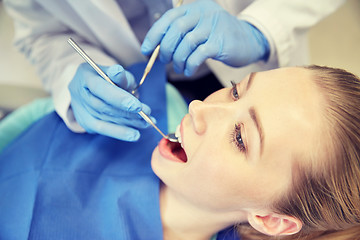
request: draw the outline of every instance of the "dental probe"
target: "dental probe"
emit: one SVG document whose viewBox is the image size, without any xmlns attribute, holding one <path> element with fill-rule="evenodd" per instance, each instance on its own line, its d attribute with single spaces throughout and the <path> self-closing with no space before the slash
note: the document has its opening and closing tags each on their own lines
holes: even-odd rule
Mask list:
<svg viewBox="0 0 360 240">
<path fill-rule="evenodd" d="M 78 44 L 71 38 L 70 39 L 69 37 L 68 42 L 91 67 L 103 78 L 112 85 L 117 86 L 106 74 L 106 73 L 102 71 L 94 61 L 86 54 L 84 50 L 82 50 Z M 174 134 L 170 134 L 166 135 L 159 129 L 151 119 L 150 117 L 146 115 L 143 111 L 139 111 L 138 114 L 148 123 L 152 126 L 165 138 L 172 142 L 178 142 L 178 138 L 176 138 Z"/>
<path fill-rule="evenodd" d="M 137 90 L 143 83 L 148 74 L 152 68 L 155 61 L 159 54 L 160 50 L 160 45 L 159 43 L 153 52 L 145 68 L 144 72 L 140 81 L 136 88 L 135 88 L 130 92 L 133 94 L 135 94 Z M 183 2 L 183 0 L 178 0 L 178 1 L 175 7 L 179 7 Z"/>
</svg>

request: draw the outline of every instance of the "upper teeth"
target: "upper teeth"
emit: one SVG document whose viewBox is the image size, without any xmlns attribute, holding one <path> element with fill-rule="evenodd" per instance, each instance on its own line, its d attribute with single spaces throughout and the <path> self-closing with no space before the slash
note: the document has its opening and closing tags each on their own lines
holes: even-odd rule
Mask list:
<svg viewBox="0 0 360 240">
<path fill-rule="evenodd" d="M 175 135 L 178 139 L 179 142 L 182 146 L 182 140 L 180 130 L 180 126 L 179 124 L 176 128 Z"/>
</svg>

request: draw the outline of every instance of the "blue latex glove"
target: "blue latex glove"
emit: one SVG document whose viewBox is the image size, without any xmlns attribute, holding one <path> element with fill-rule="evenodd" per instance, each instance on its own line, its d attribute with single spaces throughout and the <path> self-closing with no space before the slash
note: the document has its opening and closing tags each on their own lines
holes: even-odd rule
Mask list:
<svg viewBox="0 0 360 240">
<path fill-rule="evenodd" d="M 210 58 L 221 61 L 226 64 L 235 67 L 241 67 L 255 62 L 261 60 L 267 60 L 269 53 L 269 48 L 267 40 L 259 30 L 247 22 L 239 19 L 233 16 L 212 0 L 200 0 L 193 3 L 181 6 L 167 11 L 152 27 L 147 34 L 141 47 L 142 54 L 148 55 L 152 53 L 156 46 L 160 43 L 160 61 L 167 63 L 173 60 L 174 70 L 179 73 L 183 73 L 188 76 L 194 74 L 197 68 L 208 58 Z"/>
<path fill-rule="evenodd" d="M 112 85 L 105 80 L 86 63 L 82 63 L 79 67 L 69 86 L 71 97 L 71 107 L 77 122 L 89 133 L 96 133 L 126 141 L 138 141 L 140 134 L 137 128 L 145 128 L 149 126 L 140 116 L 137 112 L 142 111 L 149 115 L 151 111 L 147 105 L 141 103 L 138 99 L 128 92 L 136 87 L 136 83 L 132 74 L 124 70 L 122 66 L 116 65 L 101 68 L 117 86 Z"/>
</svg>

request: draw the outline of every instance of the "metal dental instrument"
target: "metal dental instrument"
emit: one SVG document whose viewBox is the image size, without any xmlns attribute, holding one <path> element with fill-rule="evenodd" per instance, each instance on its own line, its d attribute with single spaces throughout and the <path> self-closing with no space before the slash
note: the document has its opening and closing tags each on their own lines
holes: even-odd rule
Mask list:
<svg viewBox="0 0 360 240">
<path fill-rule="evenodd" d="M 152 54 L 146 66 L 143 74 L 141 79 L 139 83 L 131 92 L 133 94 L 135 94 L 137 90 L 143 83 L 148 74 L 152 68 L 155 61 L 158 56 L 160 49 L 160 43 L 155 49 Z"/>
<path fill-rule="evenodd" d="M 144 72 L 140 81 L 136 88 L 131 91 L 132 94 L 135 94 L 137 90 L 143 83 L 148 74 L 152 68 L 155 61 L 159 54 L 160 50 L 160 45 L 159 43 L 153 52 L 145 68 Z M 179 7 L 183 2 L 183 0 L 178 0 L 178 1 L 175 7 Z"/>
<path fill-rule="evenodd" d="M 106 73 L 101 70 L 98 66 L 80 47 L 72 38 L 68 38 L 68 42 L 91 67 L 102 77 L 108 82 L 113 85 L 117 86 L 106 74 Z M 166 135 L 159 129 L 151 119 L 150 117 L 146 115 L 143 111 L 138 112 L 138 114 L 148 123 L 152 126 L 165 138 L 172 142 L 178 142 L 178 138 L 176 138 L 174 134 L 170 134 Z"/>
</svg>

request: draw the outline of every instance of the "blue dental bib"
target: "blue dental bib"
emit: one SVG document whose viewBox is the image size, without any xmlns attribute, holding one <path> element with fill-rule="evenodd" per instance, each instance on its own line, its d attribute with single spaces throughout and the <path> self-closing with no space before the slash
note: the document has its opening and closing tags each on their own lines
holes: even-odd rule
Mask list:
<svg viewBox="0 0 360 240">
<path fill-rule="evenodd" d="M 67 129 L 62 120 L 53 112 L 35 123 L 3 151 L 0 158 L 0 239 L 62 239 L 66 240 L 77 239 L 104 239 L 117 240 L 152 239 L 157 240 L 162 239 L 162 229 L 159 208 L 159 180 L 151 170 L 150 161 L 152 152 L 161 137 L 152 127 L 141 131 L 140 141 L 133 143 L 125 142 L 99 135 L 74 133 Z M 165 87 L 165 70 L 163 65 L 156 63 L 147 79 L 139 90 L 141 101 L 149 105 L 160 129 L 166 132 L 167 123 Z M 146 64 L 133 65 L 129 70 L 134 74 L 136 79 L 140 79 Z"/>
</svg>

